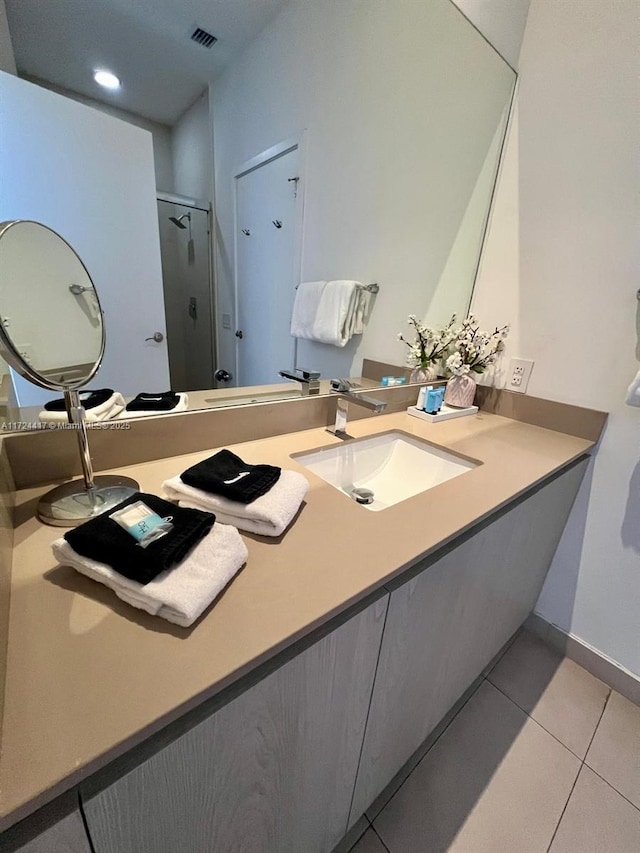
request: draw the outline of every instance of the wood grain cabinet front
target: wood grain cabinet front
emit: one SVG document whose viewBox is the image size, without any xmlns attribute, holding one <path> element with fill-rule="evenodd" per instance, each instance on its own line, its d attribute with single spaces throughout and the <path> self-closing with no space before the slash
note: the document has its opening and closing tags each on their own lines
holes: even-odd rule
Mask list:
<svg viewBox="0 0 640 853">
<path fill-rule="evenodd" d="M 95 850 L 104 853 L 329 853 L 345 834 L 389 595 L 385 595 L 253 686 L 106 789 L 84 801 L 85 814 Z"/>
<path fill-rule="evenodd" d="M 349 826 L 363 814 L 527 617 L 537 600 L 589 461 L 583 459 L 474 533 L 435 562 L 426 560 L 424 570 L 392 590 Z"/>
<path fill-rule="evenodd" d="M 25 841 L 19 837 L 25 834 L 21 825 L 9 830 L 0 837 L 0 852 L 5 853 L 93 853 L 79 811 L 75 810 L 38 832 L 38 818 L 32 818 L 27 830 L 31 840 Z"/>
</svg>

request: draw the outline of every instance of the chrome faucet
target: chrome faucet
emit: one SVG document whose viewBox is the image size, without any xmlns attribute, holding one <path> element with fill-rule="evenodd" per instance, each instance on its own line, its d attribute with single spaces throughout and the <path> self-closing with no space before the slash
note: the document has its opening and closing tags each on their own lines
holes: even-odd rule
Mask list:
<svg viewBox="0 0 640 853">
<path fill-rule="evenodd" d="M 318 395 L 320 390 L 320 372 L 312 371 L 300 368 L 296 368 L 292 371 L 280 370 L 279 375 L 284 378 L 292 380 L 301 383 L 301 390 L 303 395 Z"/>
<path fill-rule="evenodd" d="M 387 403 L 378 399 L 348 390 L 336 392 L 336 416 L 335 423 L 333 428 L 327 428 L 327 431 L 339 438 L 344 439 L 353 438 L 347 433 L 346 429 L 348 414 L 348 404 L 350 401 L 357 405 L 379 414 L 387 408 Z"/>
</svg>

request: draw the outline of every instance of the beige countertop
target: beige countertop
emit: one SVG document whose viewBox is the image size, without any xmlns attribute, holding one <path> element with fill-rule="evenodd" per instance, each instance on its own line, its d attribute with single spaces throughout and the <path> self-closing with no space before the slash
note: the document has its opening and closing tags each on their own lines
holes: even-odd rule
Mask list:
<svg viewBox="0 0 640 853">
<path fill-rule="evenodd" d="M 281 538 L 271 540 L 243 533 L 249 552 L 248 563 L 214 604 L 191 629 L 181 629 L 121 603 L 111 591 L 55 563 L 48 545 L 63 531 L 40 524 L 32 515 L 40 488 L 18 492 L 0 771 L 0 825 L 3 829 L 259 665 L 394 578 L 411 565 L 589 449 L 591 441 L 481 412 L 476 416 L 431 425 L 403 413 L 385 415 L 348 424 L 355 438 L 396 428 L 482 461 L 482 466 L 379 513 L 364 509 L 292 460 L 290 454 L 339 442 L 322 428 L 237 445 L 234 449 L 248 462 L 266 462 L 305 472 L 311 488 L 297 520 Z M 216 447 L 213 436 L 211 450 L 118 469 L 139 481 L 142 490 L 159 493 L 162 481 L 210 454 Z"/>
</svg>

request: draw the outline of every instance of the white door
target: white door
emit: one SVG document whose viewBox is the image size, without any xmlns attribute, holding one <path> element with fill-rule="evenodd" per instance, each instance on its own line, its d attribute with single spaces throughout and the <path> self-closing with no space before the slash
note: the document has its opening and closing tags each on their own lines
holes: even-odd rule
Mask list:
<svg viewBox="0 0 640 853">
<path fill-rule="evenodd" d="M 297 205 L 300 197 L 298 176 L 299 152 L 296 147 L 236 178 L 237 312 L 236 372 L 238 386 L 268 384 L 281 381 L 277 371 L 293 369 L 294 340 L 290 335 L 290 323 L 296 280 Z"/>
</svg>

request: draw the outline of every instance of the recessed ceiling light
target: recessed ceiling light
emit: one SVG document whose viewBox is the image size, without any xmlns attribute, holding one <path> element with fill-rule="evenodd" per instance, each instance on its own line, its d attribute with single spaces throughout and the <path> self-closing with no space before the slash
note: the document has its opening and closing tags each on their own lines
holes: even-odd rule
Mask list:
<svg viewBox="0 0 640 853">
<path fill-rule="evenodd" d="M 110 72 L 105 70 L 96 70 L 94 74 L 94 78 L 97 83 L 103 87 L 112 90 L 120 89 L 121 82 L 117 76 Z"/>
</svg>

